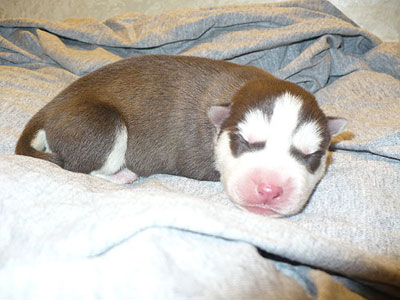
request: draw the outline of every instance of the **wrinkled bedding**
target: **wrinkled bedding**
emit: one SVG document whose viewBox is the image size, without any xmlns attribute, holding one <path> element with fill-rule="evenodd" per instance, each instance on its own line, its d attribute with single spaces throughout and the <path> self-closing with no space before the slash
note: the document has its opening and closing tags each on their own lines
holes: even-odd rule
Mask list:
<svg viewBox="0 0 400 300">
<path fill-rule="evenodd" d="M 359 27 L 328 2 L 314 0 L 264 4 L 226 6 L 195 10 L 174 11 L 157 15 L 126 13 L 101 22 L 94 19 L 69 19 L 62 22 L 27 19 L 0 19 L 0 299 L 317 299 L 393 299 L 400 296 L 400 43 L 385 43 Z M 142 179 L 131 185 L 119 186 L 88 175 L 68 172 L 48 162 L 12 154 L 19 136 L 30 117 L 66 86 L 84 74 L 125 57 L 154 53 L 202 56 L 258 66 L 282 78 L 299 84 L 314 93 L 326 114 L 347 118 L 349 122 L 345 132 L 334 140 L 327 174 L 317 187 L 304 211 L 290 218 L 274 219 L 242 211 L 229 202 L 220 183 L 198 181 L 181 177 L 159 174 Z"/>
</svg>

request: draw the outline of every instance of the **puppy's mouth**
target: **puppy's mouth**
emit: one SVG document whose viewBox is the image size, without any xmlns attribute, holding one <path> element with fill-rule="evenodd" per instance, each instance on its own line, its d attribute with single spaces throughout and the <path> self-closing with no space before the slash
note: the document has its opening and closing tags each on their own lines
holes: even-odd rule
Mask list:
<svg viewBox="0 0 400 300">
<path fill-rule="evenodd" d="M 239 205 L 243 208 L 253 213 L 266 216 L 277 217 L 283 217 L 285 216 L 275 209 L 267 205 L 263 204 L 247 204 L 245 205 Z"/>
</svg>

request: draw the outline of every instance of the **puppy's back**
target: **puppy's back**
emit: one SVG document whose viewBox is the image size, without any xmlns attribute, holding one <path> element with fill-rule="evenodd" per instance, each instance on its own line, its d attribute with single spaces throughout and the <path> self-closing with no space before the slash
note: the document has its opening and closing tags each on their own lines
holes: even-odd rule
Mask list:
<svg viewBox="0 0 400 300">
<path fill-rule="evenodd" d="M 48 160 L 73 171 L 89 173 L 106 162 L 119 129 L 111 127 L 125 126 L 128 134 L 127 148 L 125 158 L 125 165 L 139 175 L 146 176 L 156 173 L 167 173 L 202 179 L 218 180 L 219 175 L 214 166 L 214 144 L 215 128 L 208 118 L 208 109 L 214 105 L 229 104 L 234 93 L 249 80 L 270 75 L 257 68 L 241 66 L 225 62 L 193 57 L 160 55 L 150 55 L 126 59 L 106 66 L 84 76 L 65 89 L 35 115 L 26 127 L 17 145 L 16 153 Z M 43 130 L 48 149 L 32 147 L 32 141 L 39 136 L 39 130 Z M 90 127 L 86 124 L 89 119 L 95 125 Z"/>
</svg>

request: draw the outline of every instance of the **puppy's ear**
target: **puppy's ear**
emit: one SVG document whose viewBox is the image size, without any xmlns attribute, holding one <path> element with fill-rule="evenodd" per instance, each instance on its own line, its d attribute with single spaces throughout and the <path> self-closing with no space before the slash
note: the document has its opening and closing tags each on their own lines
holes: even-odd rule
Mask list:
<svg viewBox="0 0 400 300">
<path fill-rule="evenodd" d="M 222 124 L 229 115 L 231 110 L 231 106 L 229 105 L 223 105 L 219 106 L 211 106 L 208 112 L 208 116 L 213 124 L 218 129 L 220 128 Z"/>
<path fill-rule="evenodd" d="M 335 136 L 342 132 L 347 124 L 348 121 L 345 119 L 344 118 L 328 117 L 328 127 L 329 133 L 331 137 Z"/>
</svg>

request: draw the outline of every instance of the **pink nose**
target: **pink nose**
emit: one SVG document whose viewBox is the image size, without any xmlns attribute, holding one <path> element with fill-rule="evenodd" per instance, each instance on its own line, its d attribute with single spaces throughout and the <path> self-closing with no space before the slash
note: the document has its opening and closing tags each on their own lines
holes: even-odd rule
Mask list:
<svg viewBox="0 0 400 300">
<path fill-rule="evenodd" d="M 272 184 L 260 183 L 257 187 L 257 191 L 259 198 L 263 203 L 263 204 L 267 204 L 267 203 L 275 200 L 279 200 L 279 199 L 283 193 L 283 191 L 282 187 L 273 185 Z"/>
</svg>

